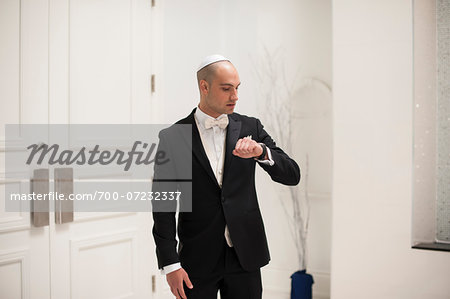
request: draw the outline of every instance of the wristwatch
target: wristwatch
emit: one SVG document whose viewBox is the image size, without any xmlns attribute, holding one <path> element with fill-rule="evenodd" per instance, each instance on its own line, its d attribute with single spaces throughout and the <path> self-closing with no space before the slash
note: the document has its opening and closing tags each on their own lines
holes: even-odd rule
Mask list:
<svg viewBox="0 0 450 299">
<path fill-rule="evenodd" d="M 258 160 L 263 160 L 265 157 L 267 153 L 267 148 L 265 144 L 263 143 L 259 143 L 261 146 L 263 151 L 261 155 L 257 157 L 254 158 Z"/>
</svg>

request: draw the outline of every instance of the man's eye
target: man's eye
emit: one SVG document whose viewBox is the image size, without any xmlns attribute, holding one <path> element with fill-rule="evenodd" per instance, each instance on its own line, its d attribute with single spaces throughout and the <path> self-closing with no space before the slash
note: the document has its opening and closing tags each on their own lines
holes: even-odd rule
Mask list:
<svg viewBox="0 0 450 299">
<path fill-rule="evenodd" d="M 229 91 L 231 89 L 229 88 L 223 88 L 223 91 Z"/>
</svg>

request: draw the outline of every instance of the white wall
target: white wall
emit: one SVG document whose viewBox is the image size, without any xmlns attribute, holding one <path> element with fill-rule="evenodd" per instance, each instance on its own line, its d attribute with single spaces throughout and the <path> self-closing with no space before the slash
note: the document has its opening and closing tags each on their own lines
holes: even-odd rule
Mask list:
<svg viewBox="0 0 450 299">
<path fill-rule="evenodd" d="M 331 86 L 331 0 L 285 0 L 277 2 L 266 0 L 227 1 L 211 0 L 185 1 L 163 1 L 164 32 L 163 37 L 163 80 L 161 111 L 161 119 L 166 122 L 173 122 L 187 115 L 197 104 L 199 99 L 195 76 L 195 71 L 200 59 L 209 54 L 220 53 L 230 58 L 239 71 L 242 84 L 239 90 L 239 100 L 236 108 L 236 112 L 261 118 L 264 124 L 268 117 L 264 115 L 266 108 L 260 93 L 262 88 L 272 88 L 278 95 L 286 92 L 280 87 L 269 83 L 262 86 L 255 73 L 267 62 L 264 58 L 265 48 L 276 61 L 275 65 L 284 71 L 288 83 L 292 85 L 292 91 L 297 92 L 302 78 L 311 77 L 318 78 L 327 85 Z M 280 203 L 284 189 L 272 182 L 264 172 L 257 171 L 257 188 L 270 246 L 272 261 L 263 271 L 265 298 L 289 298 L 290 282 L 290 275 L 299 269 L 293 241 L 288 231 L 288 224 Z M 331 115 L 328 115 L 328 122 L 321 126 L 325 129 L 328 146 L 322 148 L 312 145 L 307 148 L 298 143 L 291 154 L 299 162 L 301 169 L 305 167 L 304 153 L 306 149 L 315 152 L 317 156 L 329 155 L 328 163 L 322 169 L 322 182 L 317 182 L 312 198 L 309 249 L 310 261 L 308 265 L 308 271 L 313 273 L 316 280 L 315 289 L 316 298 L 329 296 L 331 240 L 331 144 Z M 294 127 L 294 134 L 299 141 L 305 135 L 314 135 L 304 127 Z M 301 96 L 292 104 L 299 109 L 308 110 Z M 325 105 L 331 106 L 331 98 Z M 299 190 L 303 191 L 303 184 Z"/>
<path fill-rule="evenodd" d="M 412 15 L 412 0 L 391 1 L 387 0 L 377 1 L 333 0 L 333 75 L 334 97 L 334 141 L 332 263 L 332 298 L 391 298 L 395 299 L 450 298 L 450 253 L 411 249 L 412 177 L 413 122 Z"/>
</svg>

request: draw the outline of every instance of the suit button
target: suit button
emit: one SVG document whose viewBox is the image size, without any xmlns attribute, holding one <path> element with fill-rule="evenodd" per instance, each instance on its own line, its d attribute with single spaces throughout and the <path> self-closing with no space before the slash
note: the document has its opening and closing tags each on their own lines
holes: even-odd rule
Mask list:
<svg viewBox="0 0 450 299">
<path fill-rule="evenodd" d="M 223 195 L 221 199 L 222 199 L 222 202 L 225 202 L 225 197 Z"/>
</svg>

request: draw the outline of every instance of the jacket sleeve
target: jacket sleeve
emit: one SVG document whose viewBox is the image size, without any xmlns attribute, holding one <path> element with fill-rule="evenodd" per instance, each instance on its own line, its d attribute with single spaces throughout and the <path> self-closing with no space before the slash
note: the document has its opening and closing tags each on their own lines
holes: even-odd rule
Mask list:
<svg viewBox="0 0 450 299">
<path fill-rule="evenodd" d="M 155 196 L 158 192 L 171 191 L 176 191 L 177 188 L 175 178 L 175 169 L 173 161 L 170 161 L 171 155 L 170 146 L 165 137 L 164 131 L 162 131 L 159 136 L 160 140 L 157 152 L 165 153 L 170 162 L 165 164 L 159 165 L 155 163 L 154 170 L 154 175 L 152 185 L 152 190 L 154 197 L 152 201 L 153 217 L 154 223 L 152 231 L 156 246 L 156 252 L 158 263 L 158 268 L 161 269 L 165 266 L 179 262 L 179 257 L 177 253 L 176 226 L 175 214 L 176 208 L 176 202 L 170 201 L 155 200 Z"/>
<path fill-rule="evenodd" d="M 275 162 L 273 166 L 266 165 L 261 163 L 258 163 L 270 176 L 274 181 L 285 185 L 297 185 L 300 181 L 301 174 L 300 173 L 300 169 L 297 163 L 286 154 L 282 149 L 277 146 L 275 142 L 271 137 L 265 130 L 259 119 L 256 119 L 257 132 L 258 136 L 258 142 L 262 142 L 270 149 L 272 156 L 272 160 Z"/>
</svg>

